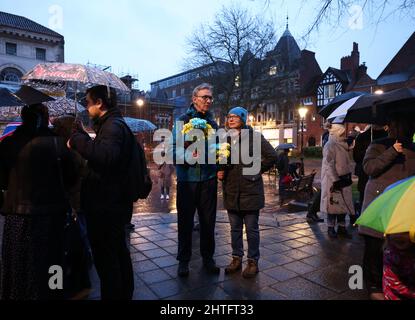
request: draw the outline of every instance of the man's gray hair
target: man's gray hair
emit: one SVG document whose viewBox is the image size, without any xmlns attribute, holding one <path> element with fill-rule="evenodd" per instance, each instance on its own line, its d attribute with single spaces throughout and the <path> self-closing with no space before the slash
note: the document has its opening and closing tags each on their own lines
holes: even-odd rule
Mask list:
<svg viewBox="0 0 415 320">
<path fill-rule="evenodd" d="M 202 83 L 202 84 L 197 86 L 193 91 L 193 95 L 194 97 L 198 95 L 199 91 L 207 89 L 208 90 L 213 91 L 213 86 L 207 83 Z"/>
</svg>

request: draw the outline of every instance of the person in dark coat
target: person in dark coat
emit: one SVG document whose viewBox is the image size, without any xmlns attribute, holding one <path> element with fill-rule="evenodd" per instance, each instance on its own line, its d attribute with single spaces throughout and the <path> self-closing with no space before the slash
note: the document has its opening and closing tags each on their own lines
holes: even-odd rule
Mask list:
<svg viewBox="0 0 415 320">
<path fill-rule="evenodd" d="M 286 149 L 278 155 L 277 156 L 277 167 L 279 174 L 279 190 L 280 206 L 282 207 L 284 203 L 286 196 L 285 190 L 286 190 L 287 185 L 286 180 L 289 175 L 290 168 L 289 159 L 288 155 L 290 151 L 289 149 Z M 291 180 L 292 182 L 292 179 L 288 179 Z"/>
<path fill-rule="evenodd" d="M 369 176 L 369 180 L 366 186 L 362 211 L 364 216 L 364 211 L 378 196 L 382 194 L 387 187 L 399 181 L 415 175 L 415 144 L 411 141 L 415 131 L 414 120 L 409 117 L 402 115 L 391 116 L 391 120 L 388 131 L 388 137 L 372 142 L 367 151 L 363 163 L 363 170 Z M 384 235 L 371 229 L 359 225 L 359 233 L 363 235 L 365 240 L 365 247 L 363 263 L 364 274 L 366 283 L 371 299 L 375 300 L 384 298 L 382 286 Z"/>
<path fill-rule="evenodd" d="M 203 265 L 206 272 L 213 274 L 219 274 L 221 270 L 217 267 L 213 258 L 215 250 L 215 232 L 217 201 L 217 178 L 216 180 L 217 169 L 216 164 L 200 164 L 202 163 L 190 164 L 186 156 L 186 149 L 178 145 L 177 141 L 180 135 L 176 135 L 177 126 L 180 122 L 187 124 L 193 119 L 198 118 L 206 121 L 214 130 L 218 130 L 218 126 L 214 120 L 213 116 L 209 110 L 213 102 L 212 91 L 213 89 L 211 85 L 205 83 L 196 87 L 193 92 L 193 103 L 185 114 L 180 116 L 173 129 L 173 138 L 168 148 L 168 153 L 172 155 L 176 165 L 177 183 L 178 236 L 178 251 L 177 260 L 179 261 L 178 274 L 181 278 L 189 276 L 189 263 L 191 259 L 192 251 L 192 237 L 195 211 L 197 210 L 199 218 L 200 230 L 200 251 L 203 261 Z M 206 150 L 209 149 L 208 143 L 206 143 Z"/>
<path fill-rule="evenodd" d="M 5 216 L 5 221 L 3 237 L 1 283 L 1 300 L 51 300 L 64 298 L 63 287 L 53 291 L 49 286 L 49 281 L 52 276 L 49 272 L 52 266 L 64 267 L 64 230 L 65 220 L 69 207 L 66 192 L 74 183 L 73 178 L 76 174 L 72 157 L 63 139 L 57 137 L 48 127 L 49 120 L 47 107 L 40 104 L 23 107 L 21 116 L 24 124 L 17 128 L 13 135 L 3 140 L 0 146 L 0 189 L 7 190 L 1 211 Z"/>
<path fill-rule="evenodd" d="M 262 177 L 262 173 L 267 172 L 276 162 L 278 156 L 276 151 L 266 139 L 261 134 L 246 126 L 246 123 L 248 114 L 247 110 L 241 107 L 235 107 L 229 111 L 227 119 L 227 128 L 236 132 L 231 138 L 231 148 L 239 148 L 239 154 L 242 155 L 244 147 L 250 154 L 252 149 L 254 154 L 253 157 L 259 160 L 260 165 L 257 172 L 249 175 L 244 173 L 244 169 L 248 167 L 252 167 L 252 164 L 243 163 L 243 156 L 241 156 L 237 164 L 232 164 L 225 167 L 225 171 L 218 172 L 218 178 L 223 181 L 223 185 L 224 205 L 227 210 L 231 227 L 232 253 L 233 257 L 231 262 L 224 272 L 228 274 L 239 272 L 242 268 L 242 257 L 244 256 L 243 243 L 243 227 L 245 224 L 248 243 L 248 264 L 241 274 L 246 278 L 253 278 L 259 272 L 258 263 L 260 256 L 260 252 L 259 248 L 260 244 L 259 219 L 260 210 L 265 207 L 264 187 Z M 256 155 L 252 145 L 260 141 L 260 154 Z"/>
<path fill-rule="evenodd" d="M 98 86 L 88 89 L 86 99 L 88 112 L 94 124 L 94 130 L 97 136 L 94 140 L 84 131 L 81 123 L 75 122 L 74 133 L 67 144 L 88 161 L 88 173 L 82 182 L 81 193 L 81 208 L 86 217 L 88 234 L 92 250 L 94 262 L 101 282 L 101 298 L 105 300 L 128 300 L 132 299 L 134 288 L 134 278 L 129 249 L 126 242 L 125 226 L 129 221 L 133 207 L 133 202 L 125 190 L 128 179 L 128 169 L 132 152 L 132 144 L 134 143 L 131 132 L 124 121 L 121 113 L 117 107 L 117 99 L 115 91 L 104 86 Z"/>
<path fill-rule="evenodd" d="M 65 286 L 66 295 L 69 299 L 78 300 L 86 298 L 91 291 L 91 284 L 89 276 L 89 270 L 92 265 L 92 254 L 87 235 L 85 215 L 81 212 L 80 204 L 81 182 L 86 173 L 86 162 L 76 151 L 70 150 L 75 161 L 77 176 L 74 177 L 76 182 L 73 187 L 69 190 L 69 199 L 72 211 L 68 215 L 65 230 L 65 242 L 67 277 L 66 282 L 69 284 Z M 55 118 L 52 123 L 54 133 L 68 141 L 71 137 L 73 124 L 77 118 L 73 115 L 66 115 Z"/>
<path fill-rule="evenodd" d="M 387 136 L 387 133 L 384 126 L 373 125 L 357 136 L 355 142 L 355 146 L 353 150 L 353 157 L 356 164 L 355 170 L 355 174 L 358 178 L 359 204 L 358 212 L 361 213 L 361 208 L 363 204 L 366 185 L 369 179 L 369 178 L 363 169 L 363 161 L 367 150 L 372 141 L 378 140 Z M 351 221 L 352 225 L 355 221 Z M 373 137 L 371 136 L 373 132 Z"/>
</svg>

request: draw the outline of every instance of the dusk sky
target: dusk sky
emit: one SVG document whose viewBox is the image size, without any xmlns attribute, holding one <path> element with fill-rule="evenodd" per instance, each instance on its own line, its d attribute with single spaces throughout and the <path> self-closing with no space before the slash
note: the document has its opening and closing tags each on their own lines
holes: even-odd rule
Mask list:
<svg viewBox="0 0 415 320">
<path fill-rule="evenodd" d="M 315 51 L 317 59 L 323 72 L 330 66 L 339 68 L 340 58 L 350 54 L 353 41 L 358 42 L 362 61 L 367 63 L 369 76 L 376 78 L 415 30 L 413 20 L 397 14 L 376 26 L 368 16 L 371 12 L 364 16 L 362 21 L 355 27 L 349 28 L 350 16 L 346 15 L 337 29 L 332 26 L 326 25 L 313 33 L 307 44 L 300 40 L 316 14 L 319 0 L 309 1 L 298 0 L 294 1 L 270 0 L 268 7 L 263 7 L 266 1 L 256 0 L 211 0 L 207 1 L 191 0 L 99 0 L 55 0 L 51 1 L 11 0 L 0 0 L 0 11 L 25 16 L 62 34 L 65 38 L 65 61 L 71 63 L 93 63 L 112 67 L 113 72 L 120 75 L 128 73 L 138 76 L 140 89 L 149 90 L 151 82 L 173 75 L 182 71 L 187 56 L 186 39 L 201 23 L 211 21 L 220 8 L 234 3 L 250 9 L 257 14 L 264 14 L 275 22 L 277 37 L 281 36 L 285 28 L 287 12 L 290 18 L 290 31 L 297 40 L 300 48 Z M 62 12 L 62 21 L 55 19 Z"/>
</svg>

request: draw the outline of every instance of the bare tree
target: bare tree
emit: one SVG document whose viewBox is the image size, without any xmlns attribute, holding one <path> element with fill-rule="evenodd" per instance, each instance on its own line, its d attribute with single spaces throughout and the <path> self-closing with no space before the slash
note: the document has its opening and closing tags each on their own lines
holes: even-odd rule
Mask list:
<svg viewBox="0 0 415 320">
<path fill-rule="evenodd" d="M 190 58 L 187 67 L 198 67 L 206 65 L 211 65 L 210 73 L 206 75 L 214 85 L 219 99 L 219 105 L 225 107 L 239 103 L 247 106 L 251 103 L 252 90 L 263 73 L 261 61 L 275 42 L 275 31 L 272 23 L 267 21 L 261 16 L 254 16 L 247 10 L 235 5 L 231 5 L 220 10 L 211 24 L 205 24 L 201 26 L 187 39 Z"/>
<path fill-rule="evenodd" d="M 311 5 L 315 6 L 315 12 L 310 26 L 305 32 L 303 38 L 306 39 L 310 34 L 319 29 L 322 25 L 329 24 L 333 26 L 338 26 L 342 18 L 350 16 L 351 9 L 358 7 L 362 8 L 362 13 L 367 13 L 369 21 L 377 26 L 381 23 L 386 21 L 392 16 L 398 14 L 402 17 L 408 17 L 413 20 L 415 20 L 415 0 L 329 0 L 316 0 L 312 1 L 308 0 L 302 0 L 298 10 L 302 10 L 307 5 Z M 285 0 L 250 0 L 259 2 L 263 4 L 264 8 L 267 8 L 277 4 L 279 6 L 284 6 Z M 351 18 L 359 19 L 359 13 L 351 17 Z"/>
</svg>

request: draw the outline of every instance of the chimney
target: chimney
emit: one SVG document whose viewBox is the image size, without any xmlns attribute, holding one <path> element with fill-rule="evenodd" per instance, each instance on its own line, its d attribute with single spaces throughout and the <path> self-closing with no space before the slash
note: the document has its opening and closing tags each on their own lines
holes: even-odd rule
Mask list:
<svg viewBox="0 0 415 320">
<path fill-rule="evenodd" d="M 343 57 L 341 60 L 341 70 L 344 71 L 350 71 L 353 79 L 353 83 L 355 81 L 359 71 L 360 57 L 360 55 L 358 47 L 358 43 L 354 42 L 353 45 L 353 51 L 352 51 L 350 56 Z"/>
<path fill-rule="evenodd" d="M 368 69 L 365 62 L 363 62 L 362 65 L 359 66 L 358 72 L 357 79 L 361 79 L 363 76 L 367 75 L 367 69 Z"/>
</svg>

